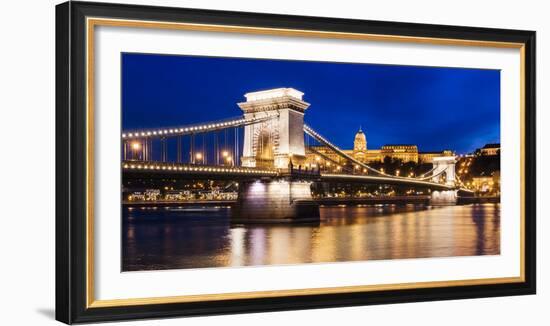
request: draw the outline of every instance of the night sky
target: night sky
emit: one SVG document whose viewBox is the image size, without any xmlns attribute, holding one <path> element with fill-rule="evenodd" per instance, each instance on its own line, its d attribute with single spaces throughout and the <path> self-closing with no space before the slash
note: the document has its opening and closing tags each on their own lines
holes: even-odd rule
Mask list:
<svg viewBox="0 0 550 326">
<path fill-rule="evenodd" d="M 303 99 L 311 105 L 305 115 L 306 123 L 345 150 L 352 148 L 354 136 L 360 125 L 367 136 L 368 148 L 374 149 L 386 144 L 417 144 L 420 151 L 454 150 L 459 154 L 471 152 L 487 143 L 500 142 L 500 71 L 493 70 L 360 64 L 298 61 L 135 54 L 123 53 L 122 58 L 122 108 L 123 130 L 177 126 L 240 116 L 242 112 L 235 103 L 245 101 L 244 93 L 280 87 L 292 87 L 305 93 Z"/>
</svg>

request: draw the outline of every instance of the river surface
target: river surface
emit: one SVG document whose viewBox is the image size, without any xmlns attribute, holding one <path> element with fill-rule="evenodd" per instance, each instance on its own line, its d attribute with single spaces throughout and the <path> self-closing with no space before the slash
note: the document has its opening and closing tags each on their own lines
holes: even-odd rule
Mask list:
<svg viewBox="0 0 550 326">
<path fill-rule="evenodd" d="M 123 207 L 122 239 L 123 250 L 122 255 L 123 271 L 153 270 L 311 263 L 438 257 L 486 255 L 498 255 L 500 251 L 500 204 L 473 204 L 460 206 L 433 207 L 420 205 L 405 205 L 345 206 L 321 207 L 321 222 L 314 225 L 232 225 L 229 218 L 231 209 L 227 207 L 161 207 L 153 208 Z"/>
</svg>

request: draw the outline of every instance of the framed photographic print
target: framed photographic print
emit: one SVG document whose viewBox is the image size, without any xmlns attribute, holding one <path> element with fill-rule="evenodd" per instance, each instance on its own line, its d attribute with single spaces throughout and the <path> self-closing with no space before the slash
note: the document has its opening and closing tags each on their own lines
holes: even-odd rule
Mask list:
<svg viewBox="0 0 550 326">
<path fill-rule="evenodd" d="M 66 323 L 266 311 L 529 294 L 535 294 L 535 32 L 481 28 L 93 3 L 72 1 L 56 6 L 56 319 Z"/>
</svg>

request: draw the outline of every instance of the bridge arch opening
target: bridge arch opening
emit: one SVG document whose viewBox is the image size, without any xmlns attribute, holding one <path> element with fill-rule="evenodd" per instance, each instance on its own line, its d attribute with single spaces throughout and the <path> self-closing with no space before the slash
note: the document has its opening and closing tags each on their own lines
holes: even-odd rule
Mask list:
<svg viewBox="0 0 550 326">
<path fill-rule="evenodd" d="M 438 183 L 443 183 L 447 185 L 454 185 L 456 180 L 455 169 L 456 157 L 452 156 L 447 156 L 443 157 L 434 157 L 433 160 L 433 167 L 434 165 L 432 181 Z"/>
<path fill-rule="evenodd" d="M 439 177 L 440 181 L 439 179 L 440 183 L 441 183 L 445 184 L 447 179 L 447 171 L 445 171 L 441 173 Z"/>
<path fill-rule="evenodd" d="M 260 129 L 256 137 L 256 157 L 255 155 L 256 163 L 256 167 L 269 168 L 274 168 L 274 146 L 275 146 L 272 133 L 270 129 L 265 127 Z"/>
</svg>

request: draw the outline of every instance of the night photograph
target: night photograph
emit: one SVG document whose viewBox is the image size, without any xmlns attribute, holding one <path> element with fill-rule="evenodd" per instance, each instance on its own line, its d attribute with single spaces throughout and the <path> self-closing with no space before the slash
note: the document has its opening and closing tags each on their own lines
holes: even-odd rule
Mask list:
<svg viewBox="0 0 550 326">
<path fill-rule="evenodd" d="M 339 262 L 500 254 L 500 70 L 237 58 L 121 53 L 122 91 L 121 162 L 122 270 L 131 271 Z"/>
</svg>

